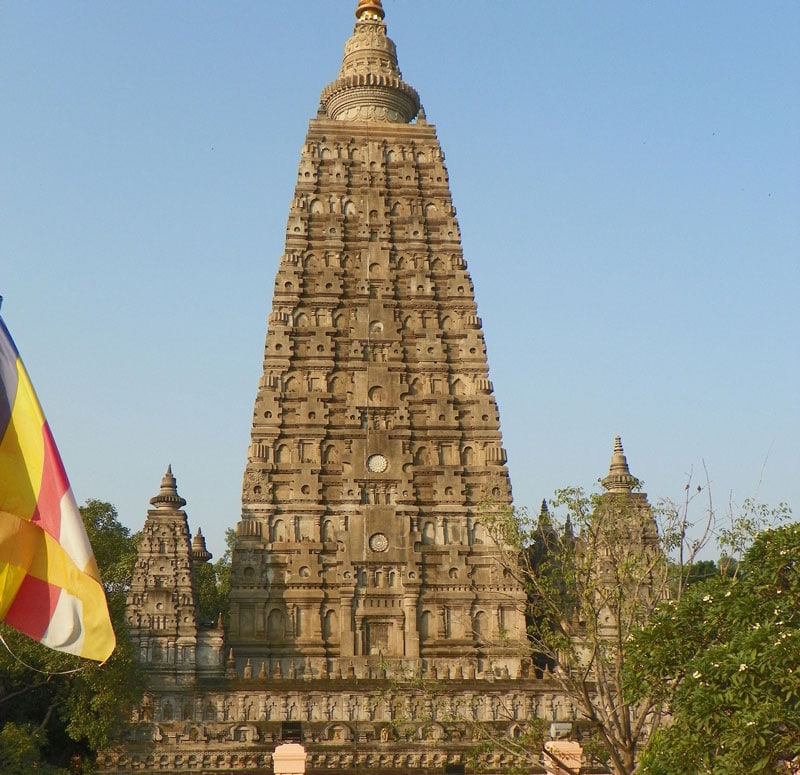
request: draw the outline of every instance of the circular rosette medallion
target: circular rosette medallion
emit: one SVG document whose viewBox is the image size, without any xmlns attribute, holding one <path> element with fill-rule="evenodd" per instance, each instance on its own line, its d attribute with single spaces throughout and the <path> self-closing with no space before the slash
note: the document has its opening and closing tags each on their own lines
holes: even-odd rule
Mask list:
<svg viewBox="0 0 800 775">
<path fill-rule="evenodd" d="M 376 533 L 371 536 L 369 540 L 369 545 L 372 550 L 376 552 L 385 552 L 388 548 L 389 544 L 387 536 L 382 533 Z"/>
<path fill-rule="evenodd" d="M 373 473 L 382 473 L 386 471 L 388 467 L 388 461 L 384 455 L 380 454 L 373 454 L 367 458 L 367 470 Z"/>
</svg>

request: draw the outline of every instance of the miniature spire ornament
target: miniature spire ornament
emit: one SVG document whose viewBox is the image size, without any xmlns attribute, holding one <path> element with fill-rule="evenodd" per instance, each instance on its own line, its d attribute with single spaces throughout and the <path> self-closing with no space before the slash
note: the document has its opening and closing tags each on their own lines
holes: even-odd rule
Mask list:
<svg viewBox="0 0 800 775">
<path fill-rule="evenodd" d="M 629 471 L 627 460 L 625 456 L 620 436 L 615 436 L 615 443 L 610 466 L 609 473 L 601 482 L 603 486 L 608 492 L 617 493 L 630 493 L 639 483 L 637 479 Z"/>
<path fill-rule="evenodd" d="M 199 527 L 192 541 L 192 558 L 194 561 L 202 563 L 211 560 L 213 556 L 207 548 L 205 539 Z"/>
<path fill-rule="evenodd" d="M 158 509 L 179 509 L 186 505 L 186 500 L 177 494 L 176 480 L 171 469 L 171 465 L 169 465 L 163 477 L 158 495 L 150 499 L 150 503 Z"/>
</svg>

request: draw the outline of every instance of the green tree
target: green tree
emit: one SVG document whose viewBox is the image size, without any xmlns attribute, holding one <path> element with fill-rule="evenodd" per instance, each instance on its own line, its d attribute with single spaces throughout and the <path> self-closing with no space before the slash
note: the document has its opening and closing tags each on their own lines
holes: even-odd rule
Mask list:
<svg viewBox="0 0 800 775">
<path fill-rule="evenodd" d="M 681 599 L 663 602 L 647 627 L 635 634 L 627 646 L 626 673 L 627 690 L 629 698 L 655 697 L 664 700 L 671 714 L 671 724 L 656 731 L 642 756 L 641 772 L 650 775 L 692 775 L 709 772 L 718 775 L 790 772 L 784 762 L 800 760 L 800 524 L 761 532 L 731 575 L 721 574 L 690 586 Z"/>
<path fill-rule="evenodd" d="M 131 707 L 140 699 L 144 689 L 144 675 L 137 663 L 128 637 L 125 616 L 125 597 L 136 555 L 136 538 L 119 522 L 117 512 L 111 504 L 91 499 L 80 509 L 103 579 L 118 645 L 107 662 L 102 665 L 48 649 L 5 625 L 0 625 L 0 632 L 8 648 L 0 649 L 0 770 L 4 773 L 80 773 L 90 771 L 95 754 L 129 720 Z"/>
<path fill-rule="evenodd" d="M 721 572 L 716 562 L 712 560 L 699 560 L 686 570 L 686 586 L 716 577 Z"/>
<path fill-rule="evenodd" d="M 662 684 L 642 685 L 637 693 L 624 693 L 624 681 L 632 653 L 629 646 L 636 633 L 647 626 L 668 599 L 679 602 L 687 591 L 698 589 L 703 582 L 696 579 L 712 570 L 712 566 L 697 559 L 715 530 L 726 542 L 728 558 L 736 556 L 754 530 L 783 515 L 750 503 L 731 521 L 728 529 L 720 530 L 707 489 L 687 486 L 681 503 L 662 501 L 652 508 L 621 456 L 621 447 L 603 484 L 608 492 L 588 494 L 580 488 L 561 489 L 535 520 L 519 510 L 488 509 L 487 521 L 499 547 L 510 547 L 505 564 L 528 590 L 528 633 L 537 668 L 556 684 L 574 718 L 573 733 L 579 736 L 587 756 L 616 775 L 632 775 L 639 767 L 639 757 L 649 735 L 669 721 L 670 694 Z M 520 750 L 520 760 L 530 767 L 539 763 L 540 752 Z"/>
</svg>

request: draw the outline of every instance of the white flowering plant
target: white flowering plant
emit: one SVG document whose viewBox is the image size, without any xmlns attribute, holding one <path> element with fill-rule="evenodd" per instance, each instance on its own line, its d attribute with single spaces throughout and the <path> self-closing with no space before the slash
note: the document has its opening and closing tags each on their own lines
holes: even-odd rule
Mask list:
<svg viewBox="0 0 800 775">
<path fill-rule="evenodd" d="M 732 574 L 722 574 L 687 588 L 677 605 L 655 614 L 651 622 L 626 644 L 625 681 L 627 698 L 661 696 L 668 704 L 672 723 L 655 731 L 640 759 L 641 775 L 694 775 L 705 770 L 720 775 L 792 772 L 800 762 L 800 523 L 760 532 Z"/>
</svg>

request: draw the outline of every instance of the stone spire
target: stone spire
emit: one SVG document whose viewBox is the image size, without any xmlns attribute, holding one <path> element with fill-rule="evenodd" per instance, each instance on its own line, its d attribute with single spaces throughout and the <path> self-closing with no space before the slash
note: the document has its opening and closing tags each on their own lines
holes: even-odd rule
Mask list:
<svg viewBox="0 0 800 775">
<path fill-rule="evenodd" d="M 199 624 L 196 592 L 193 577 L 193 564 L 207 562 L 212 556 L 199 529 L 192 541 L 186 512 L 181 509 L 187 501 L 177 494 L 176 480 L 169 465 L 162 480 L 159 492 L 149 502 L 155 507 L 148 510 L 138 547 L 136 561 L 127 600 L 127 619 L 137 658 L 156 679 L 159 685 L 189 685 L 198 676 L 221 676 L 223 669 L 221 658 L 224 634 L 221 622 L 215 628 Z"/>
<path fill-rule="evenodd" d="M 205 538 L 202 533 L 199 527 L 192 541 L 192 560 L 201 563 L 207 562 L 212 559 L 213 555 L 207 550 Z"/>
<path fill-rule="evenodd" d="M 543 499 L 541 503 L 537 524 L 537 530 L 540 535 L 541 536 L 553 534 L 554 530 L 550 512 L 546 499 Z"/>
<path fill-rule="evenodd" d="M 176 480 L 169 465 L 163 478 L 158 494 L 149 500 L 154 509 L 148 510 L 137 553 L 137 559 L 127 601 L 127 612 L 131 638 L 137 649 L 139 661 L 150 671 L 159 674 L 161 680 L 182 680 L 194 675 L 198 631 L 196 617 L 195 598 L 191 570 L 192 553 L 187 514 L 181 508 L 187 503 L 177 492 Z"/>
<path fill-rule="evenodd" d="M 167 510 L 176 510 L 181 508 L 186 504 L 186 500 L 178 495 L 176 481 L 171 469 L 171 465 L 168 465 L 166 472 L 162 479 L 160 489 L 158 494 L 150 499 L 150 503 L 158 509 Z"/>
<path fill-rule="evenodd" d="M 601 482 L 603 486 L 608 492 L 615 493 L 631 493 L 633 488 L 637 486 L 639 482 L 629 471 L 627 460 L 625 456 L 620 436 L 615 436 L 615 443 L 610 466 L 609 473 Z"/>
<path fill-rule="evenodd" d="M 411 671 L 438 671 L 451 677 L 458 666 L 488 680 L 507 672 L 516 676 L 526 655 L 523 590 L 514 577 L 496 574 L 500 551 L 489 538 L 481 504 L 511 505 L 510 485 L 481 324 L 463 251 L 443 154 L 433 124 L 412 119 L 420 107 L 416 92 L 401 80 L 393 43 L 387 38 L 380 2 L 362 0 L 337 80 L 323 91 L 321 111 L 310 121 L 287 221 L 285 250 L 278 265 L 242 492 L 242 514 L 232 552 L 229 644 L 234 650 L 236 675 L 266 662 L 268 675 L 290 676 L 309 662 L 313 676 L 370 677 L 385 663 L 400 659 Z"/>
<path fill-rule="evenodd" d="M 417 114 L 420 106 L 419 96 L 414 88 L 402 80 L 398 64 L 395 43 L 387 36 L 383 10 L 380 0 L 360 0 L 356 12 L 356 22 L 353 35 L 345 45 L 343 61 L 337 79 L 326 87 L 321 94 L 321 111 L 323 116 L 336 120 L 393 122 L 398 123 L 410 123 Z"/>
</svg>

